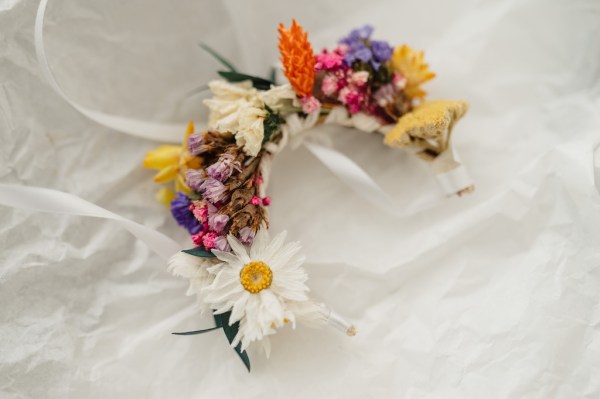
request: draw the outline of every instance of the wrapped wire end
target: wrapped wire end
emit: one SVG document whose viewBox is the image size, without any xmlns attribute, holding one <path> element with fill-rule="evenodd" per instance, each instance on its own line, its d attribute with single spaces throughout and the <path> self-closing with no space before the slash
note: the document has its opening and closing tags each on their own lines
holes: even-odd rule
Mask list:
<svg viewBox="0 0 600 399">
<path fill-rule="evenodd" d="M 355 336 L 357 333 L 356 327 L 352 324 L 343 318 L 333 310 L 330 310 L 327 319 L 327 324 L 343 332 L 348 336 Z"/>
</svg>

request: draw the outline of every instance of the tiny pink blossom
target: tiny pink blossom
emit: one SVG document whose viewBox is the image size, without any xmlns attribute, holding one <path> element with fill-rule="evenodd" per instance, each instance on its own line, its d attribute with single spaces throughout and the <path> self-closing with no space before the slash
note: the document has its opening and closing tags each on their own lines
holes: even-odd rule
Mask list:
<svg viewBox="0 0 600 399">
<path fill-rule="evenodd" d="M 351 79 L 352 83 L 354 83 L 357 87 L 361 88 L 367 84 L 369 77 L 369 72 L 365 71 L 357 71 L 352 74 Z"/>
<path fill-rule="evenodd" d="M 211 231 L 211 232 L 206 233 L 202 238 L 202 242 L 204 246 L 204 248 L 208 251 L 214 248 L 215 246 L 215 240 L 218 236 L 216 233 Z"/>
<path fill-rule="evenodd" d="M 258 196 L 253 196 L 251 200 L 250 199 L 250 204 L 255 205 L 259 205 L 263 202 L 262 201 Z"/>
<path fill-rule="evenodd" d="M 271 197 L 267 196 L 262 199 L 262 202 L 264 206 L 269 206 L 271 203 Z"/>
<path fill-rule="evenodd" d="M 360 105 L 362 98 L 361 94 L 353 88 L 347 87 L 340 91 L 339 99 L 342 103 L 346 104 L 351 114 L 359 113 L 360 109 Z"/>
<path fill-rule="evenodd" d="M 321 104 L 318 99 L 317 99 L 313 96 L 307 96 L 300 99 L 300 103 L 302 104 L 302 108 L 304 113 L 309 114 L 316 112 L 320 110 Z"/>
<path fill-rule="evenodd" d="M 395 73 L 393 76 L 392 81 L 393 84 L 396 89 L 401 90 L 405 88 L 406 86 L 407 81 L 405 77 L 399 74 Z"/>
<path fill-rule="evenodd" d="M 315 71 L 325 70 L 329 70 L 333 69 L 342 65 L 343 60 L 343 56 L 335 52 L 328 52 L 325 48 L 322 53 L 316 55 L 315 58 L 316 61 L 315 66 Z"/>
<path fill-rule="evenodd" d="M 334 51 L 339 54 L 341 55 L 345 55 L 349 50 L 349 46 L 347 44 L 343 43 L 342 43 L 338 45 L 338 46 Z"/>
<path fill-rule="evenodd" d="M 194 215 L 196 219 L 203 223 L 207 221 L 208 217 L 208 207 L 204 206 L 199 208 L 196 207 L 192 210 Z"/>
<path fill-rule="evenodd" d="M 206 231 L 202 230 L 200 232 L 196 234 L 191 236 L 191 238 L 194 243 L 195 244 L 199 246 L 203 245 L 203 243 L 202 239 Z"/>
<path fill-rule="evenodd" d="M 332 96 L 338 89 L 338 82 L 335 76 L 331 75 L 327 75 L 323 80 L 321 89 L 326 96 Z"/>
</svg>

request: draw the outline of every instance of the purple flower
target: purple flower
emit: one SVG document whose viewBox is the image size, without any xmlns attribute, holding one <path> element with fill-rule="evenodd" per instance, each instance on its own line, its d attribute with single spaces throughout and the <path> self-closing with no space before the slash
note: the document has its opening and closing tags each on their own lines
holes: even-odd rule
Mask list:
<svg viewBox="0 0 600 399">
<path fill-rule="evenodd" d="M 209 216 L 208 220 L 209 228 L 217 233 L 221 233 L 223 231 L 229 220 L 229 216 L 224 214 L 218 214 L 214 214 Z"/>
<path fill-rule="evenodd" d="M 191 189 L 197 192 L 200 192 L 202 183 L 204 182 L 206 178 L 204 172 L 200 170 L 189 169 L 185 171 L 186 177 L 186 182 Z"/>
<path fill-rule="evenodd" d="M 347 46 L 347 52 L 345 53 L 344 60 L 347 65 L 351 67 L 354 62 L 359 61 L 366 63 L 370 63 L 374 70 L 378 70 L 383 62 L 387 62 L 390 58 L 393 51 L 386 41 L 370 40 L 371 35 L 373 31 L 373 26 L 366 25 L 360 28 L 352 30 L 349 35 L 341 39 L 339 43 Z"/>
<path fill-rule="evenodd" d="M 351 48 L 349 53 L 346 55 L 351 54 L 354 58 L 356 60 L 358 60 L 363 62 L 367 62 L 371 61 L 373 55 L 371 51 L 367 46 L 361 45 L 362 46 L 357 46 L 355 50 Z"/>
<path fill-rule="evenodd" d="M 171 212 L 174 218 L 179 225 L 187 229 L 191 235 L 197 234 L 202 229 L 200 224 L 190 209 L 191 203 L 189 199 L 184 193 L 178 192 L 176 197 L 171 203 Z"/>
<path fill-rule="evenodd" d="M 234 169 L 240 171 L 241 169 L 239 162 L 236 162 L 234 156 L 230 154 L 222 154 L 218 161 L 211 165 L 206 169 L 208 176 L 213 178 L 222 182 L 226 181 L 231 175 Z"/>
<path fill-rule="evenodd" d="M 192 155 L 197 155 L 201 153 L 202 152 L 203 138 L 204 133 L 194 133 L 188 137 L 187 145 L 189 150 Z"/>
<path fill-rule="evenodd" d="M 251 228 L 247 226 L 240 230 L 238 234 L 239 238 L 242 243 L 247 245 L 252 243 L 255 236 L 256 232 L 251 229 Z"/>
<path fill-rule="evenodd" d="M 396 94 L 396 91 L 393 84 L 387 84 L 382 86 L 377 90 L 373 96 L 373 98 L 377 103 L 380 107 L 384 107 L 393 101 Z"/>
<path fill-rule="evenodd" d="M 392 54 L 393 50 L 392 48 L 387 42 L 378 40 L 372 40 L 371 43 L 371 49 L 375 59 L 381 63 L 386 62 L 389 60 Z"/>
<path fill-rule="evenodd" d="M 221 250 L 219 251 L 229 252 L 231 249 L 229 245 L 225 236 L 219 236 L 213 240 L 214 245 L 214 249 Z"/>
<path fill-rule="evenodd" d="M 209 177 L 201 183 L 198 190 L 204 199 L 214 204 L 224 200 L 228 197 L 228 193 L 227 189 L 222 182 L 211 177 Z"/>
<path fill-rule="evenodd" d="M 340 42 L 348 45 L 349 46 L 357 42 L 363 42 L 368 39 L 369 39 L 373 31 L 373 27 L 370 25 L 365 25 L 360 28 L 354 29 L 345 37 L 340 40 Z"/>
</svg>

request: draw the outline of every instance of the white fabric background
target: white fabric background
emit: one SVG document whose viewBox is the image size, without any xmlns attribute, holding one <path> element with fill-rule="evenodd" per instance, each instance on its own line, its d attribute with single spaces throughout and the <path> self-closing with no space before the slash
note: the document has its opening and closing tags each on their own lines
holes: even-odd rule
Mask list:
<svg viewBox="0 0 600 399">
<path fill-rule="evenodd" d="M 157 121 L 201 120 L 206 113 L 198 96 L 186 99 L 186 93 L 215 76 L 216 63 L 196 47 L 199 39 L 211 44 L 250 73 L 265 74 L 276 57 L 276 23 L 296 17 L 309 32 L 314 48 L 331 45 L 351 28 L 368 22 L 376 26 L 376 37 L 423 48 L 438 77 L 428 86 L 431 98 L 465 98 L 473 108 L 455 131 L 455 143 L 477 184 L 477 192 L 464 198 L 444 199 L 424 163 L 402 152 L 385 148 L 378 136 L 340 129 L 325 128 L 337 147 L 362 165 L 392 196 L 406 217 L 392 217 L 358 198 L 303 149 L 280 153 L 272 175 L 272 231 L 289 230 L 291 238 L 303 242 L 314 295 L 330 304 L 358 325 L 359 335 L 350 339 L 333 330 L 287 329 L 274 336 L 271 360 L 251 351 L 253 371 L 248 374 L 220 333 L 180 338 L 169 333 L 207 327 L 211 321 L 199 319 L 193 298 L 184 296 L 187 282 L 168 275 L 163 261 L 113 222 L 0 208 L 0 397 L 12 398 L 461 398 L 595 398 L 600 396 L 600 198 L 595 185 L 594 150 L 600 139 L 600 3 L 594 0 L 452 1 L 191 1 L 105 0 L 101 2 L 56 0 L 49 3 L 46 44 L 51 65 L 67 94 L 85 105 L 105 112 Z M 186 242 L 186 236 L 153 199 L 152 173 L 140 167 L 145 152 L 157 144 L 110 131 L 85 119 L 58 97 L 41 78 L 34 55 L 33 30 L 36 1 L 0 0 L 0 181 L 68 191 Z"/>
</svg>

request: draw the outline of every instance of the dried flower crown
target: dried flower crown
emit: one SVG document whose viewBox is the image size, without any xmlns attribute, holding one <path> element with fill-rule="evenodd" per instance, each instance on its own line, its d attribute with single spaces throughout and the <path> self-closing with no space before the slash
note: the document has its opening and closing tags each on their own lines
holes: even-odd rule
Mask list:
<svg viewBox="0 0 600 399">
<path fill-rule="evenodd" d="M 216 328 L 182 333 L 187 336 L 221 328 L 249 370 L 250 364 L 246 349 L 252 342 L 259 341 L 269 354 L 268 336 L 286 325 L 301 322 L 313 325 L 333 324 L 353 336 L 355 329 L 324 305 L 316 302 L 308 296 L 307 277 L 298 243 L 285 243 L 285 231 L 269 241 L 267 209 L 271 202 L 267 189 L 271 159 L 287 142 L 301 131 L 320 123 L 336 123 L 370 132 L 378 131 L 385 134 L 384 143 L 391 147 L 417 147 L 420 156 L 432 162 L 449 151 L 452 126 L 468 109 L 465 101 L 439 101 L 423 102 L 426 93 L 420 86 L 435 76 L 423 59 L 423 54 L 405 45 L 394 48 L 384 41 L 372 39 L 372 28 L 367 26 L 354 30 L 339 41 L 337 47 L 315 54 L 302 27 L 294 21 L 289 29 L 279 25 L 279 47 L 284 74 L 290 83 L 277 86 L 273 81 L 240 73 L 225 59 L 208 49 L 228 70 L 218 72 L 224 79 L 208 84 L 214 96 L 203 103 L 211 110 L 207 131 L 196 131 L 191 122 L 181 146 L 166 145 L 148 153 L 143 166 L 159 170 L 154 180 L 159 183 L 175 182 L 175 193 L 164 186 L 159 193 L 161 200 L 170 205 L 174 220 L 188 231 L 196 247 L 174 255 L 168 265 L 174 274 L 190 279 L 188 294 L 197 295 L 204 311 L 213 313 Z M 457 163 L 450 155 L 442 167 L 442 173 L 455 168 Z M 472 189 L 471 185 L 452 189 L 459 194 Z"/>
</svg>

